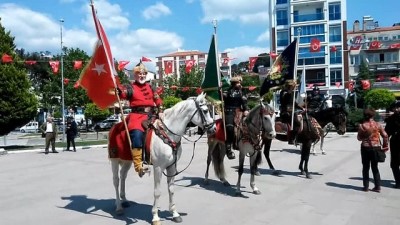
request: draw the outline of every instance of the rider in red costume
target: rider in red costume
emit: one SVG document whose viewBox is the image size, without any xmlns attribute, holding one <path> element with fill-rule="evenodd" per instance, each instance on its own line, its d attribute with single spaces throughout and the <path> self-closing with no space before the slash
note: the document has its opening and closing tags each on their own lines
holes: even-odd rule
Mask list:
<svg viewBox="0 0 400 225">
<path fill-rule="evenodd" d="M 131 112 L 128 116 L 127 120 L 128 124 L 128 128 L 132 145 L 132 154 L 135 171 L 142 177 L 147 169 L 143 167 L 142 153 L 144 129 L 142 126 L 142 122 L 151 118 L 156 112 L 161 113 L 161 109 L 162 101 L 159 95 L 148 82 L 146 82 L 147 69 L 141 62 L 133 69 L 134 77 L 134 81 L 128 85 L 119 86 L 118 91 L 120 97 L 129 101 Z"/>
</svg>

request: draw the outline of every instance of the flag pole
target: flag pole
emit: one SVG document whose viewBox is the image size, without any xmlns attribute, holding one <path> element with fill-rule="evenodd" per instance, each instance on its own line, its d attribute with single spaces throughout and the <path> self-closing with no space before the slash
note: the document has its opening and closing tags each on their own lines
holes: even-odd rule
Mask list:
<svg viewBox="0 0 400 225">
<path fill-rule="evenodd" d="M 109 52 L 105 48 L 105 54 L 107 59 L 108 65 L 110 71 L 110 75 L 112 79 L 114 85 L 115 91 L 115 95 L 116 95 L 120 110 L 121 114 L 121 120 L 123 121 L 128 140 L 130 147 L 131 150 L 132 148 L 132 144 L 131 139 L 129 133 L 128 126 L 126 122 L 121 101 L 121 100 L 118 94 L 116 81 L 114 76 L 118 74 L 117 73 L 115 69 L 116 68 L 111 65 L 115 65 L 114 64 L 111 58 L 110 60 Z M 104 38 L 102 32 L 100 32 L 100 28 L 101 26 L 97 17 L 97 14 L 95 10 L 93 0 L 90 0 L 91 4 L 92 12 L 95 23 L 96 30 L 102 44 L 104 48 Z"/>
<path fill-rule="evenodd" d="M 298 52 L 300 37 L 301 27 L 297 28 L 298 34 L 296 42 L 295 60 L 294 64 L 293 75 L 294 82 L 298 81 L 297 80 L 297 72 L 298 56 Z M 291 131 L 293 131 L 294 119 L 295 106 L 296 96 L 296 92 L 298 92 L 297 85 L 295 87 L 293 98 L 292 107 L 291 124 Z"/>
<path fill-rule="evenodd" d="M 217 72 L 218 88 L 218 92 L 220 96 L 221 102 L 221 115 L 223 124 L 224 136 L 225 141 L 226 139 L 226 130 L 225 125 L 226 127 L 225 120 L 224 103 L 223 98 L 223 94 L 221 82 L 220 71 L 219 54 L 218 50 L 217 33 L 217 20 L 215 19 L 211 22 L 213 23 L 214 31 L 214 36 L 215 50 L 216 60 Z"/>
</svg>

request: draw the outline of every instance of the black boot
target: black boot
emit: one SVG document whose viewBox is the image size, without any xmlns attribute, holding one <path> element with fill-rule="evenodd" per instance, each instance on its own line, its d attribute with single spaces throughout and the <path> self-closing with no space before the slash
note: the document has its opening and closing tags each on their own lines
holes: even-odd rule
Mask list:
<svg viewBox="0 0 400 225">
<path fill-rule="evenodd" d="M 226 152 L 227 158 L 231 160 L 234 159 L 235 159 L 235 155 L 233 151 L 232 152 L 232 148 L 231 144 L 227 144 L 226 147 Z"/>
</svg>

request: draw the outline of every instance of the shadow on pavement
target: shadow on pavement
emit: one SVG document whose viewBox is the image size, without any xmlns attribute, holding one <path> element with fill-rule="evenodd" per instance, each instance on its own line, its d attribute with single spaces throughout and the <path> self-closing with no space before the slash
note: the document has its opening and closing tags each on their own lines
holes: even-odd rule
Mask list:
<svg viewBox="0 0 400 225">
<path fill-rule="evenodd" d="M 152 217 L 152 205 L 142 204 L 130 201 L 128 207 L 124 209 L 124 215 L 117 215 L 115 211 L 115 199 L 93 199 L 89 198 L 85 195 L 72 195 L 68 197 L 61 197 L 62 200 L 69 201 L 68 205 L 62 206 L 58 206 L 58 208 L 61 208 L 95 216 L 105 217 L 112 218 L 126 222 L 126 224 L 132 224 L 136 223 L 140 220 L 149 222 L 151 225 Z M 159 211 L 160 218 L 168 220 L 172 220 L 172 214 L 168 211 Z M 96 211 L 102 211 L 110 215 L 109 216 L 96 213 Z M 181 213 L 180 212 L 181 216 L 186 216 L 186 213 Z"/>
<path fill-rule="evenodd" d="M 208 181 L 210 183 L 206 184 L 204 182 L 204 178 L 196 177 L 188 177 L 184 176 L 184 177 L 178 180 L 175 180 L 175 185 L 183 187 L 194 187 L 198 186 L 207 190 L 216 192 L 217 193 L 229 196 L 235 196 L 235 190 L 236 192 L 235 186 L 229 185 L 231 186 L 225 186 L 222 182 L 215 180 L 209 178 Z M 183 182 L 185 181 L 190 181 L 190 184 L 179 184 L 179 182 Z"/>
</svg>

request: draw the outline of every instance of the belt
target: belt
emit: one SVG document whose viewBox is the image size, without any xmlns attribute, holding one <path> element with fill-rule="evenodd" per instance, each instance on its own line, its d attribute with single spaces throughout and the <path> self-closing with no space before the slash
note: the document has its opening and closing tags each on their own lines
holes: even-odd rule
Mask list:
<svg viewBox="0 0 400 225">
<path fill-rule="evenodd" d="M 154 108 L 149 106 L 147 107 L 131 107 L 131 112 L 134 113 L 145 113 L 154 112 Z"/>
</svg>

